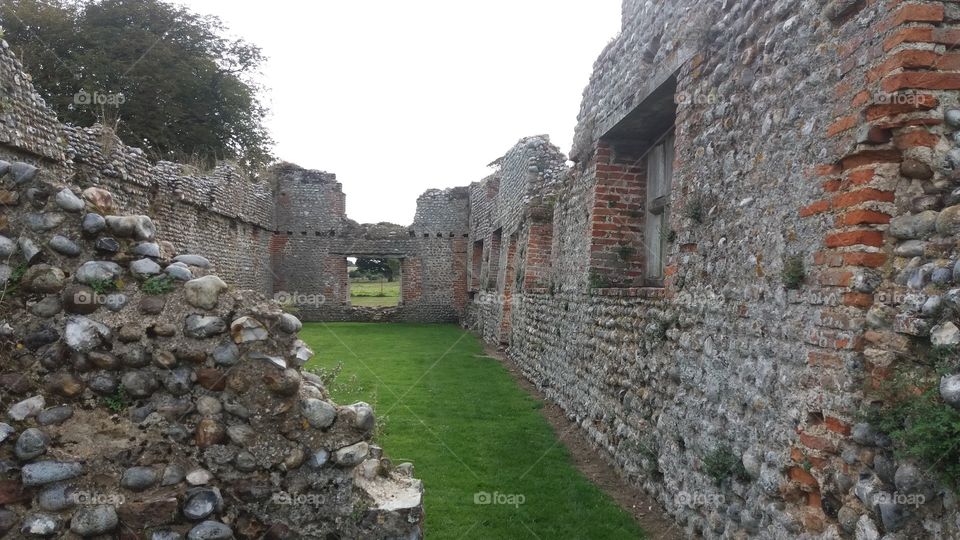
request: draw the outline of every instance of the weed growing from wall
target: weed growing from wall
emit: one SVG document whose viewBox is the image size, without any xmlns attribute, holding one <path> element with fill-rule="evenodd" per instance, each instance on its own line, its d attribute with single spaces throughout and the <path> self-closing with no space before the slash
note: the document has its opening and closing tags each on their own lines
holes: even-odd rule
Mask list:
<svg viewBox="0 0 960 540">
<path fill-rule="evenodd" d="M 795 255 L 787 257 L 784 261 L 783 269 L 781 275 L 782 282 L 785 288 L 790 289 L 799 289 L 803 283 L 806 275 L 802 256 Z"/>
<path fill-rule="evenodd" d="M 863 419 L 879 430 L 887 434 L 894 442 L 894 450 L 899 457 L 916 459 L 937 474 L 942 482 L 956 491 L 960 486 L 960 446 L 956 445 L 960 438 L 960 412 L 943 401 L 939 392 L 939 380 L 942 375 L 956 373 L 960 368 L 960 352 L 954 347 L 933 347 L 928 352 L 922 364 L 914 363 L 899 366 L 892 377 L 882 382 L 874 395 L 879 401 L 863 415 Z"/>
<path fill-rule="evenodd" d="M 172 278 L 168 276 L 155 276 L 144 281 L 141 287 L 142 291 L 146 294 L 153 295 L 159 295 L 166 294 L 174 290 L 174 283 Z"/>
<path fill-rule="evenodd" d="M 717 484 L 729 478 L 745 481 L 749 478 L 740 458 L 729 446 L 722 445 L 710 452 L 702 458 L 704 469 L 704 473 L 714 479 Z"/>
</svg>

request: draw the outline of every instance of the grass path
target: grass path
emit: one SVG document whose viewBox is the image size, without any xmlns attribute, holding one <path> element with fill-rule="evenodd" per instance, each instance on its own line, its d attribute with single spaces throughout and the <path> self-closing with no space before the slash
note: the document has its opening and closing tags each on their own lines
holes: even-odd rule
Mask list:
<svg viewBox="0 0 960 540">
<path fill-rule="evenodd" d="M 434 539 L 634 539 L 644 537 L 634 520 L 572 466 L 567 452 L 538 410 L 542 405 L 520 389 L 500 362 L 485 355 L 478 340 L 455 325 L 309 323 L 300 334 L 318 354 L 309 367 L 329 369 L 342 362 L 342 371 L 329 390 L 339 404 L 364 400 L 374 405 L 383 429 L 378 439 L 394 462 L 412 461 L 425 485 L 426 538 Z M 485 493 L 498 496 L 494 504 L 476 504 Z"/>
</svg>

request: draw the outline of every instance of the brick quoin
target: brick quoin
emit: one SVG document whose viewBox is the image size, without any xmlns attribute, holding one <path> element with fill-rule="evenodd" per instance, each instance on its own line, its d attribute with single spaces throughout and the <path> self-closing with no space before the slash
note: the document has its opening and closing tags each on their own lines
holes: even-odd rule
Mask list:
<svg viewBox="0 0 960 540">
<path fill-rule="evenodd" d="M 852 128 L 857 124 L 857 116 L 851 115 L 839 119 L 829 126 L 827 130 L 827 136 L 832 137 Z"/>
<path fill-rule="evenodd" d="M 850 231 L 831 234 L 826 237 L 825 244 L 829 247 L 837 247 L 857 245 L 882 246 L 884 239 L 882 232 L 871 230 L 859 230 L 855 231 Z"/>
<path fill-rule="evenodd" d="M 871 224 L 886 224 L 890 222 L 891 216 L 887 214 L 870 210 L 855 210 L 839 215 L 836 220 L 837 227 Z"/>
<path fill-rule="evenodd" d="M 830 209 L 831 205 L 830 201 L 825 200 L 821 200 L 811 204 L 799 210 L 800 217 L 808 217 L 820 213 L 824 212 Z"/>
<path fill-rule="evenodd" d="M 939 106 L 939 100 L 936 96 L 929 94 L 920 94 L 919 93 L 906 96 L 893 94 L 889 97 L 888 102 L 871 105 L 866 109 L 865 116 L 868 121 L 873 121 L 900 114 L 934 109 Z"/>
<path fill-rule="evenodd" d="M 920 72 L 904 72 L 889 76 L 882 81 L 881 88 L 887 92 L 893 92 L 905 89 L 946 90 L 956 90 L 960 89 L 960 73 Z"/>
<path fill-rule="evenodd" d="M 883 266 L 887 260 L 887 255 L 884 253 L 847 252 L 842 254 L 842 263 L 852 266 L 859 266 L 875 268 Z"/>
<path fill-rule="evenodd" d="M 907 131 L 901 132 L 894 136 L 893 140 L 896 147 L 903 150 L 919 147 L 923 147 L 932 148 L 936 146 L 940 139 L 940 137 L 925 130 L 914 128 Z"/>
<path fill-rule="evenodd" d="M 840 194 L 834 197 L 831 204 L 835 208 L 844 208 L 866 202 L 876 201 L 877 202 L 893 202 L 895 199 L 895 193 L 888 191 L 883 191 L 872 188 L 866 188 L 851 192 Z"/>
</svg>

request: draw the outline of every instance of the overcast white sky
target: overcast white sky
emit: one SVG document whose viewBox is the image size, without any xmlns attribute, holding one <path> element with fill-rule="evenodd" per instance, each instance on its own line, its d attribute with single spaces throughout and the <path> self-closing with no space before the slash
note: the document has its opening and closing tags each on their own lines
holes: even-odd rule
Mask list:
<svg viewBox="0 0 960 540">
<path fill-rule="evenodd" d="M 486 0 L 479 2 L 440 0 L 313 0 L 177 0 L 198 13 L 219 15 L 233 34 L 258 44 L 269 58 L 262 72 L 272 113 L 268 125 L 276 142 L 276 156 L 304 167 L 335 172 L 346 193 L 348 216 L 360 222 L 390 221 L 405 225 L 412 223 L 417 195 L 428 189 L 465 185 L 489 174 L 486 164 L 499 157 L 523 136 L 546 133 L 565 152 L 569 151 L 581 96 L 596 57 L 620 29 L 620 0 Z"/>
</svg>

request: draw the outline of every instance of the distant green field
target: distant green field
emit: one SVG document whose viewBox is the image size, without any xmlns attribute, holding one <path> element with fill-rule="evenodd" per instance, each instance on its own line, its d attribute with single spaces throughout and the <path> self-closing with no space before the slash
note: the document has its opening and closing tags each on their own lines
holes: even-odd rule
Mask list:
<svg viewBox="0 0 960 540">
<path fill-rule="evenodd" d="M 355 281 L 351 280 L 350 286 L 351 304 L 355 306 L 374 307 L 388 307 L 398 305 L 400 294 L 400 281 L 378 283 L 364 280 L 359 280 Z"/>
<path fill-rule="evenodd" d="M 342 370 L 328 388 L 337 403 L 369 402 L 376 410 L 378 440 L 394 463 L 414 462 L 417 477 L 424 481 L 425 538 L 446 540 L 539 539 L 637 540 L 646 537 L 632 517 L 575 468 L 571 456 L 539 409 L 544 405 L 518 386 L 502 363 L 486 355 L 479 340 L 455 325 L 326 323 L 307 323 L 299 335 L 319 353 L 307 367 L 334 372 L 339 363 Z"/>
</svg>

